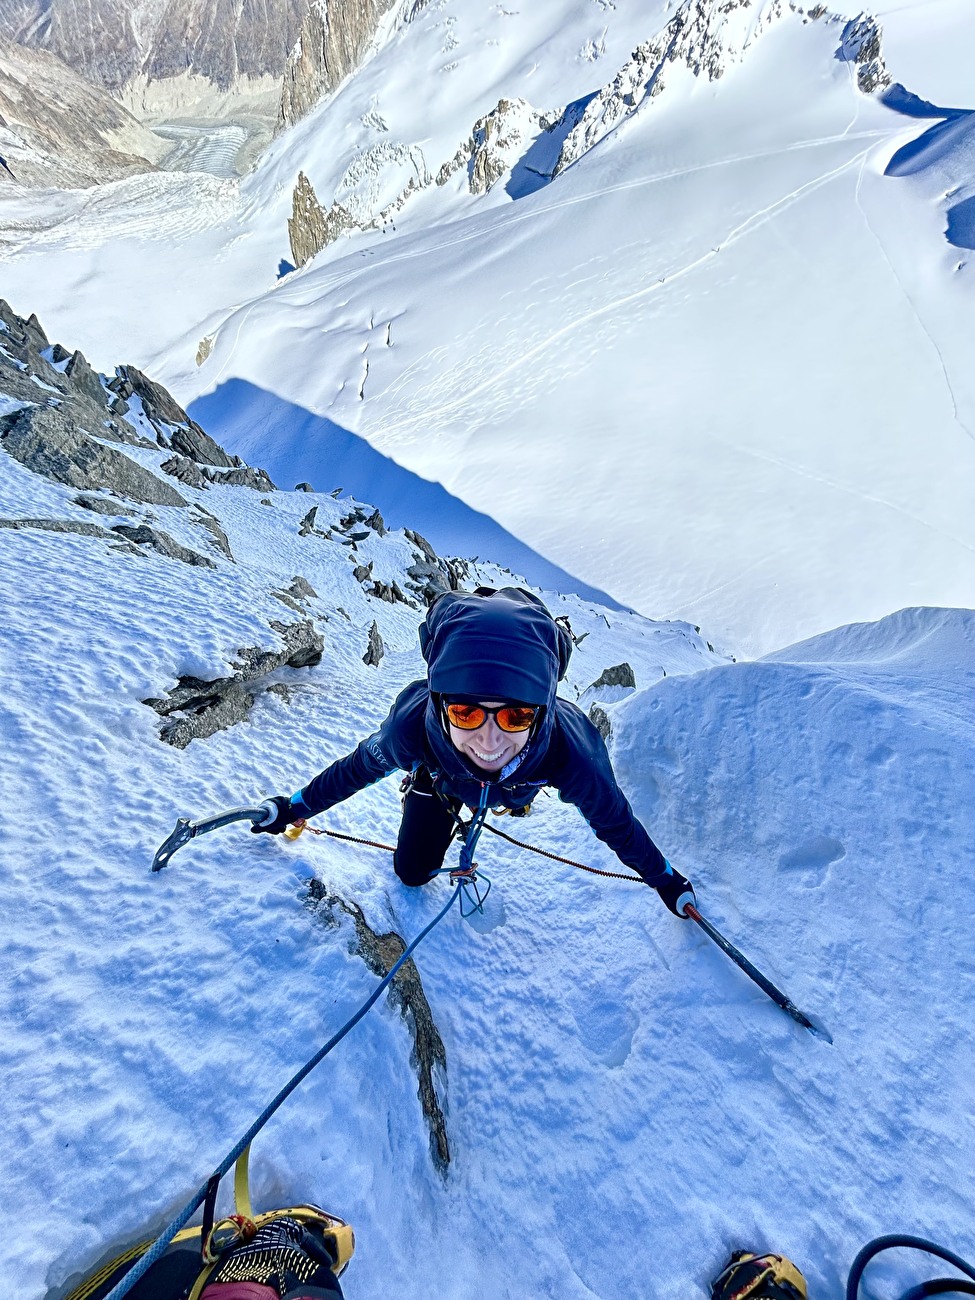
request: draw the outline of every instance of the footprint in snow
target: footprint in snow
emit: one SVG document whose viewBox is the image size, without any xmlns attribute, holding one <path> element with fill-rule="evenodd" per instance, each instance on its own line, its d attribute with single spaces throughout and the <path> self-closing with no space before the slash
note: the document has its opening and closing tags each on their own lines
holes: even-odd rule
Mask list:
<svg viewBox="0 0 975 1300">
<path fill-rule="evenodd" d="M 624 1064 L 630 1053 L 634 1035 L 639 1023 L 637 1016 L 627 1007 L 608 1000 L 594 1001 L 581 996 L 577 996 L 570 1001 L 570 1008 L 577 1027 L 579 1038 L 586 1051 L 611 1069 Z"/>
<path fill-rule="evenodd" d="M 845 846 L 839 841 L 827 836 L 815 836 L 806 840 L 796 847 L 780 856 L 778 865 L 781 870 L 790 872 L 801 886 L 808 888 L 814 888 L 824 880 L 831 864 L 842 859 L 846 854 Z"/>
</svg>

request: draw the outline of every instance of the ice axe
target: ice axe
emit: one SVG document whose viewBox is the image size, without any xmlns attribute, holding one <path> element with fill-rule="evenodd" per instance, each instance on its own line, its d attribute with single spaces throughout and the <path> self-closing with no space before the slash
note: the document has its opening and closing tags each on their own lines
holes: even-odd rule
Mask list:
<svg viewBox="0 0 975 1300">
<path fill-rule="evenodd" d="M 832 1036 L 820 1022 L 802 1011 L 702 915 L 694 904 L 689 903 L 684 906 L 684 913 L 698 925 L 710 939 L 728 955 L 750 979 L 757 984 L 768 997 L 802 1026 L 829 1043 L 833 1042 Z"/>
<path fill-rule="evenodd" d="M 243 807 L 231 809 L 208 818 L 192 821 L 187 818 L 179 818 L 174 829 L 157 851 L 152 864 L 152 871 L 157 872 L 167 866 L 174 853 L 192 839 L 235 822 L 249 820 L 253 825 L 268 819 L 270 809 L 265 805 L 253 808 Z"/>
</svg>

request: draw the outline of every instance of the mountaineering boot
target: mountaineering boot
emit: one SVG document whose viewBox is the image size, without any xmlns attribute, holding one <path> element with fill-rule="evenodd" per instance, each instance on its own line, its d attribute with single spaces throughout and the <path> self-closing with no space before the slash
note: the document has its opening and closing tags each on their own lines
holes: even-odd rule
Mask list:
<svg viewBox="0 0 975 1300">
<path fill-rule="evenodd" d="M 784 1256 L 774 1254 L 756 1255 L 743 1251 L 735 1251 L 721 1274 L 711 1283 L 711 1300 L 808 1300 L 805 1280 L 796 1266 Z"/>
</svg>

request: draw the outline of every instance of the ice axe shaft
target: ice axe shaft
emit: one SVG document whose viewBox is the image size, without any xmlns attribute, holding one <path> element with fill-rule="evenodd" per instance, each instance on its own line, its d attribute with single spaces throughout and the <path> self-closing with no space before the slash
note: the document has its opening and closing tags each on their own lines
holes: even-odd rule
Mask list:
<svg viewBox="0 0 975 1300">
<path fill-rule="evenodd" d="M 157 851 L 152 864 L 152 871 L 157 872 L 167 866 L 173 854 L 190 840 L 201 835 L 238 821 L 247 820 L 257 824 L 268 816 L 268 808 L 251 808 L 241 807 L 228 810 L 210 817 L 194 821 L 184 818 L 179 818 L 174 829 Z"/>
<path fill-rule="evenodd" d="M 686 915 L 696 923 L 739 967 L 774 1002 L 802 1026 L 832 1044 L 832 1037 L 824 1026 L 803 1012 L 701 914 L 695 905 L 687 904 L 684 909 Z"/>
</svg>

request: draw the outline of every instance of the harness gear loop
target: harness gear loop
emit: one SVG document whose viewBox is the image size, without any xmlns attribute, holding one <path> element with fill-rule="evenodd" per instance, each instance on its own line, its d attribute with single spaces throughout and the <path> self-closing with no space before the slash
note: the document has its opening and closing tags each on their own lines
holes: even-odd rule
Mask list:
<svg viewBox="0 0 975 1300">
<path fill-rule="evenodd" d="M 206 1263 L 212 1264 L 218 1261 L 228 1250 L 247 1243 L 253 1239 L 257 1231 L 257 1225 L 252 1219 L 239 1213 L 226 1217 L 215 1223 L 203 1245 L 203 1258 Z"/>
</svg>

